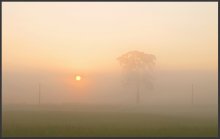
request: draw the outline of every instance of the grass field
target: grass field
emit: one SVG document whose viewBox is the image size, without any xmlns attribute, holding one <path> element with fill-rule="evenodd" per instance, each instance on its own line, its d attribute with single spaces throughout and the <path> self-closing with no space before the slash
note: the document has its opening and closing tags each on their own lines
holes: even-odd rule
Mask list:
<svg viewBox="0 0 220 139">
<path fill-rule="evenodd" d="M 114 137 L 121 136 L 144 136 L 151 137 L 170 136 L 174 137 L 178 136 L 185 137 L 195 136 L 204 137 L 210 136 L 211 137 L 217 136 L 218 131 L 217 122 L 217 113 L 213 114 L 216 110 L 201 107 L 193 108 L 184 108 L 175 111 L 171 108 L 167 108 L 158 106 L 153 109 L 149 107 L 144 109 L 137 106 L 129 107 L 105 106 L 43 106 L 36 106 L 19 106 L 3 107 L 3 137 L 22 136 L 48 136 L 59 137 L 64 136 L 68 137 L 81 136 L 97 136 L 101 137 L 108 136 Z"/>
</svg>

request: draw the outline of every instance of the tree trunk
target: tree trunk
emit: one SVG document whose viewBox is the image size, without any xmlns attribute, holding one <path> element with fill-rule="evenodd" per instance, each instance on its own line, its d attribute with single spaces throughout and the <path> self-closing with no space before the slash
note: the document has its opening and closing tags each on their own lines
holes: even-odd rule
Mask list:
<svg viewBox="0 0 220 139">
<path fill-rule="evenodd" d="M 194 87 L 192 83 L 192 106 L 194 103 Z"/>
<path fill-rule="evenodd" d="M 39 106 L 41 103 L 41 86 L 39 82 Z"/>
<path fill-rule="evenodd" d="M 140 102 L 140 86 L 138 81 L 137 86 L 137 94 L 136 103 L 139 104 Z"/>
</svg>

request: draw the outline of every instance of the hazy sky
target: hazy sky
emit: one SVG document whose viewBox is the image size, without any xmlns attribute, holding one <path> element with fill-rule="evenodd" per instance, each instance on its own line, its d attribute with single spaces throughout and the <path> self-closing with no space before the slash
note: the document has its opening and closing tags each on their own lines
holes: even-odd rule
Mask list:
<svg viewBox="0 0 220 139">
<path fill-rule="evenodd" d="M 213 70 L 217 71 L 218 47 L 217 35 L 218 23 L 218 3 L 216 2 L 90 2 L 23 2 L 3 2 L 3 44 L 2 48 L 3 60 L 3 70 L 15 69 L 60 71 L 65 72 L 76 70 L 81 71 L 86 70 L 90 71 L 105 70 L 112 70 L 120 68 L 116 58 L 127 51 L 134 50 L 139 50 L 156 55 L 157 59 L 157 69 L 188 70 Z"/>
</svg>

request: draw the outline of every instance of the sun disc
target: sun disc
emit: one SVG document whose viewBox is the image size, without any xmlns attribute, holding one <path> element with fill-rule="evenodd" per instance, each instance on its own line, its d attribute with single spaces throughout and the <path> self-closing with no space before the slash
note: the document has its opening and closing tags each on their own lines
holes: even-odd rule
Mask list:
<svg viewBox="0 0 220 139">
<path fill-rule="evenodd" d="M 80 81 L 81 80 L 81 76 L 80 75 L 76 75 L 78 76 L 75 76 L 75 80 Z"/>
</svg>

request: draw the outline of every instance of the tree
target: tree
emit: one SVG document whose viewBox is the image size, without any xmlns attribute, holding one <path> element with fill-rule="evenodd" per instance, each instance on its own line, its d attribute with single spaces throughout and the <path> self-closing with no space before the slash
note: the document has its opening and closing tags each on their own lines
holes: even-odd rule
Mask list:
<svg viewBox="0 0 220 139">
<path fill-rule="evenodd" d="M 125 78 L 125 84 L 130 86 L 135 85 L 133 86 L 137 89 L 137 93 L 136 100 L 138 104 L 140 101 L 140 89 L 142 85 L 148 89 L 153 89 L 152 76 L 152 72 L 155 65 L 156 56 L 155 58 L 155 56 L 151 54 L 147 54 L 143 52 L 138 51 L 134 50 L 136 51 L 131 51 L 126 53 L 119 57 L 117 59 L 122 67 L 124 72 Z"/>
</svg>

